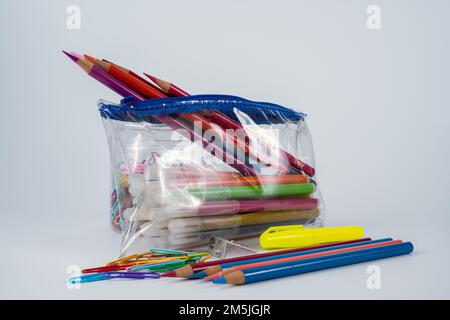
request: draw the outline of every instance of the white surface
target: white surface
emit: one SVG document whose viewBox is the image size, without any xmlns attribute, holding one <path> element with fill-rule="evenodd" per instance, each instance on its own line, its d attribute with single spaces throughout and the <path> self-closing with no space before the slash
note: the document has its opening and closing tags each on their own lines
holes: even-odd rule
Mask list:
<svg viewBox="0 0 450 320">
<path fill-rule="evenodd" d="M 449 212 L 450 208 L 450 152 L 449 147 L 450 119 L 448 14 L 450 7 L 448 1 L 331 1 L 286 1 L 282 6 L 270 1 L 229 1 L 219 4 L 208 1 L 171 1 L 165 4 L 160 1 L 136 1 L 132 7 L 105 1 L 9 1 L 0 3 L 0 27 L 2 31 L 0 70 L 2 104 L 0 108 L 1 169 L 0 174 L 2 230 L 0 234 L 0 298 L 64 298 L 213 299 L 396 298 L 450 298 Z M 65 282 L 68 265 L 87 267 L 100 265 L 114 258 L 119 250 L 120 237 L 107 226 L 109 194 L 108 149 L 95 101 L 99 98 L 118 100 L 115 95 L 85 75 L 61 53 L 61 49 L 73 50 L 113 59 L 135 70 L 146 71 L 171 80 L 192 93 L 229 93 L 255 100 L 275 102 L 306 111 L 315 146 L 319 179 L 327 205 L 327 225 L 361 224 L 373 238 L 390 236 L 413 241 L 417 249 L 413 255 L 234 288 L 198 282 L 167 279 L 152 281 L 102 282 L 82 286 L 80 290 L 68 290 Z M 366 27 L 366 7 L 375 3 L 382 8 L 382 30 L 370 32 Z M 80 5 L 82 21 L 81 30 L 71 31 L 66 28 L 66 9 L 69 4 Z M 366 269 L 371 263 L 381 267 L 381 290 L 368 290 Z"/>
</svg>

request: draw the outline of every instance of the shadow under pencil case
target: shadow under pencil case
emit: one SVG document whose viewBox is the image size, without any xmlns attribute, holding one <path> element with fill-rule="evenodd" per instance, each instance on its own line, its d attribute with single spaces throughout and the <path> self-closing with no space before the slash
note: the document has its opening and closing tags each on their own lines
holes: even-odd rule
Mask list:
<svg viewBox="0 0 450 320">
<path fill-rule="evenodd" d="M 254 236 L 270 225 L 301 224 L 313 226 L 322 226 L 324 217 L 324 205 L 317 184 L 311 135 L 305 121 L 306 115 L 276 104 L 250 101 L 239 97 L 224 95 L 196 95 L 185 97 L 152 99 L 141 101 L 125 98 L 118 104 L 99 101 L 99 109 L 107 134 L 110 152 L 112 185 L 111 209 L 111 226 L 123 234 L 121 254 L 139 253 L 151 247 L 184 248 L 207 243 L 209 237 L 227 235 L 228 239 Z"/>
</svg>

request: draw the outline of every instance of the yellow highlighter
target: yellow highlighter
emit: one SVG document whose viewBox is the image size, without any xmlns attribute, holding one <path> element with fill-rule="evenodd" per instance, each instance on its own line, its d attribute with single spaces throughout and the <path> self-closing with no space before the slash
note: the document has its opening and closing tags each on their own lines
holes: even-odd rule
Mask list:
<svg viewBox="0 0 450 320">
<path fill-rule="evenodd" d="M 359 239 L 363 237 L 364 233 L 364 229 L 359 226 L 343 226 L 335 227 L 313 228 L 305 228 L 301 225 L 293 225 L 289 226 L 279 226 L 271 227 L 262 234 L 261 235 L 259 241 L 261 246 L 265 249 L 276 249 L 302 247 L 334 242 L 347 241 Z"/>
</svg>

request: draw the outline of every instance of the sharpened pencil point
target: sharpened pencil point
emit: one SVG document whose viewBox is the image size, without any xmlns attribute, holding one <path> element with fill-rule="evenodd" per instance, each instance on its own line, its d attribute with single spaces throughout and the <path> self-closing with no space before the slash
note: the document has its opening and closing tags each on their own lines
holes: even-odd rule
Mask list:
<svg viewBox="0 0 450 320">
<path fill-rule="evenodd" d="M 61 51 L 73 61 L 76 62 L 79 60 L 79 59 L 80 58 L 75 55 L 71 53 L 69 53 L 67 52 L 63 50 Z"/>
<path fill-rule="evenodd" d="M 213 280 L 212 282 L 214 283 L 221 284 L 226 284 L 227 282 L 225 277 L 221 277 L 221 278 Z"/>
<path fill-rule="evenodd" d="M 219 278 L 222 277 L 222 273 L 220 271 L 219 273 L 213 274 L 203 279 L 203 280 L 207 281 L 211 281 Z"/>
<path fill-rule="evenodd" d="M 156 83 L 157 78 L 144 72 L 144 75 L 150 79 L 154 82 Z"/>
</svg>

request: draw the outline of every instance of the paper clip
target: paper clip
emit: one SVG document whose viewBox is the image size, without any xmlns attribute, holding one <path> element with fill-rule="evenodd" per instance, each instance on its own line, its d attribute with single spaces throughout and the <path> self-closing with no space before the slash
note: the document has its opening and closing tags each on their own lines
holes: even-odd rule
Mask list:
<svg viewBox="0 0 450 320">
<path fill-rule="evenodd" d="M 135 266 L 128 267 L 127 270 L 132 271 L 144 270 L 149 269 L 158 269 L 158 268 L 170 266 L 175 265 L 183 265 L 185 264 L 185 260 L 175 260 L 173 261 L 164 262 L 158 263 L 153 263 Z"/>
<path fill-rule="evenodd" d="M 132 255 L 115 260 L 108 263 L 107 262 L 108 267 L 109 265 L 113 265 L 120 264 L 120 263 L 128 261 L 132 259 L 137 258 L 141 256 L 140 254 L 134 254 Z"/>
<path fill-rule="evenodd" d="M 144 279 L 148 278 L 155 279 L 161 278 L 159 274 L 154 272 L 128 272 L 112 271 L 114 272 L 109 272 L 104 275 L 108 279 L 117 279 L 121 278 L 136 279 Z"/>
<path fill-rule="evenodd" d="M 86 269 L 83 269 L 81 272 L 84 274 L 99 273 L 103 273 L 113 271 L 125 270 L 127 268 L 136 265 L 134 264 L 126 264 L 122 265 L 113 265 L 98 267 Z"/>
<path fill-rule="evenodd" d="M 128 272 L 112 271 L 110 272 L 106 272 L 91 274 L 82 275 L 69 278 L 68 281 L 73 284 L 80 283 L 86 283 L 106 280 L 121 279 L 144 279 L 149 278 L 156 279 L 160 278 L 160 274 L 153 272 Z"/>
<path fill-rule="evenodd" d="M 105 275 L 107 273 L 96 273 L 94 274 L 89 274 L 71 277 L 68 280 L 69 282 L 73 284 L 82 283 L 86 283 L 91 282 L 100 281 L 108 279 Z"/>
<path fill-rule="evenodd" d="M 193 252 L 186 251 L 169 249 L 155 248 L 150 248 L 150 251 L 156 253 L 174 255 L 179 255 L 190 254 Z"/>
</svg>

